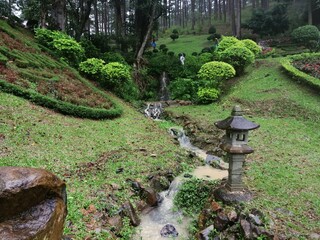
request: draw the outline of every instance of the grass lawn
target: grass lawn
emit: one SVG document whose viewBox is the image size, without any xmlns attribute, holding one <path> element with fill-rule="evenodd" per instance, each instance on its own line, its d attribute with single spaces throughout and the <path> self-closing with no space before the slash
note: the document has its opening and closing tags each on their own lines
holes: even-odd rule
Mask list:
<svg viewBox="0 0 320 240">
<path fill-rule="evenodd" d="M 320 202 L 319 198 L 320 188 L 320 163 L 319 159 L 320 153 L 319 147 L 320 137 L 319 127 L 320 119 L 320 96 L 311 90 L 294 82 L 282 73 L 277 59 L 255 61 L 255 65 L 248 70 L 245 76 L 241 77 L 225 97 L 219 103 L 205 106 L 188 106 L 169 109 L 176 115 L 186 115 L 193 120 L 200 122 L 212 123 L 225 118 L 230 115 L 232 107 L 236 104 L 240 105 L 245 112 L 247 118 L 261 125 L 259 129 L 251 132 L 249 145 L 255 149 L 254 153 L 247 156 L 245 171 L 245 183 L 255 195 L 254 200 L 248 204 L 247 209 L 256 207 L 264 211 L 273 224 L 273 228 L 296 239 L 307 239 L 306 235 L 312 232 L 320 233 Z"/>
<path fill-rule="evenodd" d="M 192 54 L 194 52 L 200 53 L 203 48 L 212 46 L 213 42 L 208 41 L 207 38 L 210 34 L 206 35 L 183 35 L 179 36 L 179 38 L 174 41 L 169 37 L 165 38 L 160 38 L 157 43 L 157 49 L 161 44 L 165 44 L 169 50 L 170 51 L 174 52 L 175 54 L 176 55 L 180 53 L 185 53 L 187 56 Z"/>
</svg>

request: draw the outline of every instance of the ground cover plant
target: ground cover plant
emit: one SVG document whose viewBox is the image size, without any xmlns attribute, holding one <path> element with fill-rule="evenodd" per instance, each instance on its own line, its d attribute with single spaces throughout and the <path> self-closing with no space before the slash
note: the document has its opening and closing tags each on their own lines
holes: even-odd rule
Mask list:
<svg viewBox="0 0 320 240">
<path fill-rule="evenodd" d="M 113 117 L 121 114 L 120 108 L 108 98 L 108 96 L 91 85 L 87 80 L 83 78 L 73 69 L 64 62 L 56 59 L 46 53 L 41 51 L 40 47 L 35 43 L 29 35 L 22 35 L 20 30 L 11 28 L 5 21 L 0 20 L 0 45 L 1 61 L 0 70 L 1 88 L 5 90 L 27 98 L 30 100 L 42 105 L 53 108 L 61 112 L 73 114 L 77 116 L 98 118 L 105 117 Z"/>
<path fill-rule="evenodd" d="M 176 108 L 170 108 L 169 112 L 177 117 L 182 115 L 202 126 L 210 126 L 209 132 L 216 128 L 208 124 L 225 118 L 230 115 L 231 109 L 235 104 L 239 104 L 244 111 L 247 118 L 261 125 L 259 129 L 251 132 L 249 145 L 254 148 L 255 152 L 247 157 L 245 168 L 245 183 L 255 195 L 254 200 L 246 205 L 247 209 L 256 208 L 261 209 L 267 216 L 271 224 L 269 227 L 279 234 L 283 234 L 287 237 L 295 239 L 309 239 L 309 233 L 318 233 L 320 229 L 320 202 L 318 196 L 320 191 L 319 182 L 320 164 L 318 160 L 319 151 L 318 146 L 320 135 L 316 129 L 320 121 L 320 98 L 316 91 L 299 84 L 280 71 L 279 59 L 270 59 L 266 60 L 258 60 L 245 76 L 237 79 L 238 81 L 225 97 L 217 104 L 202 106 L 188 106 Z"/>
</svg>

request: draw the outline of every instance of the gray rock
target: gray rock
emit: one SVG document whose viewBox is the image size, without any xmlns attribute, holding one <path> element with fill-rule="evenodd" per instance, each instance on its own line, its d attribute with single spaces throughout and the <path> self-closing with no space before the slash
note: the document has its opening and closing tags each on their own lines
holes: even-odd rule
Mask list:
<svg viewBox="0 0 320 240">
<path fill-rule="evenodd" d="M 177 237 L 179 234 L 176 229 L 172 224 L 167 224 L 161 229 L 160 233 L 162 237 L 168 237 L 172 238 L 173 237 Z"/>
<path fill-rule="evenodd" d="M 210 225 L 210 226 L 206 228 L 199 233 L 199 236 L 201 240 L 210 240 L 210 236 L 209 238 L 210 233 L 214 230 L 214 226 L 212 225 Z"/>
<path fill-rule="evenodd" d="M 245 239 L 252 239 L 253 235 L 253 234 L 250 222 L 246 221 L 248 220 L 242 219 L 240 221 L 240 225 L 245 237 Z"/>
<path fill-rule="evenodd" d="M 129 218 L 130 220 L 131 225 L 136 227 L 137 226 L 139 225 L 141 221 L 138 216 L 131 202 L 127 201 L 122 205 L 122 209 L 121 214 Z"/>
<path fill-rule="evenodd" d="M 309 239 L 315 240 L 319 240 L 320 238 L 320 234 L 316 233 L 313 233 L 309 234 Z"/>
<path fill-rule="evenodd" d="M 256 225 L 261 226 L 262 225 L 262 221 L 260 220 L 259 216 L 251 214 L 249 214 L 249 218 L 250 222 Z"/>
<path fill-rule="evenodd" d="M 217 231 L 222 231 L 228 226 L 229 222 L 229 220 L 227 216 L 224 212 L 218 212 L 218 213 L 214 220 L 214 225 L 215 229 L 219 230 Z"/>
</svg>

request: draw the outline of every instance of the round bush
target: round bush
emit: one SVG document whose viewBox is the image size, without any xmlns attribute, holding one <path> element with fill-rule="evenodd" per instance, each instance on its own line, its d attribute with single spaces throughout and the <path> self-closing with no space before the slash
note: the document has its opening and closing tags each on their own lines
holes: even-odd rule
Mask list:
<svg viewBox="0 0 320 240">
<path fill-rule="evenodd" d="M 214 88 L 199 88 L 199 89 L 197 93 L 198 98 L 198 102 L 204 104 L 208 104 L 213 102 L 217 100 L 220 94 L 220 91 L 218 89 Z"/>
<path fill-rule="evenodd" d="M 212 25 L 211 25 L 208 31 L 209 34 L 215 34 L 216 32 L 216 28 Z"/>
<path fill-rule="evenodd" d="M 201 54 L 198 56 L 198 59 L 201 64 L 201 65 L 211 61 L 213 60 L 213 56 L 210 52 L 206 52 Z"/>
<path fill-rule="evenodd" d="M 106 86 L 110 86 L 112 88 L 116 86 L 119 86 L 128 81 L 131 79 L 130 71 L 129 67 L 121 63 L 117 62 L 111 62 L 102 67 L 102 72 L 103 80 L 106 85 Z"/>
<path fill-rule="evenodd" d="M 81 60 L 84 56 L 84 50 L 80 44 L 78 42 L 71 38 L 63 38 L 59 39 L 54 39 L 53 44 L 54 47 L 58 53 L 61 57 L 67 59 L 67 60 L 70 65 L 77 66 Z"/>
<path fill-rule="evenodd" d="M 224 62 L 228 63 L 232 65 L 236 71 L 237 75 L 243 73 L 245 68 L 249 65 L 254 62 L 255 57 L 252 51 L 245 47 L 234 46 L 227 49 L 220 54 L 220 60 Z"/>
<path fill-rule="evenodd" d="M 197 82 L 192 79 L 184 78 L 179 78 L 169 83 L 171 84 L 169 86 L 170 90 L 170 94 L 172 99 L 187 100 L 191 100 L 195 99 L 197 90 Z"/>
<path fill-rule="evenodd" d="M 131 77 L 130 71 L 130 67 L 121 63 L 117 62 L 113 62 L 106 64 L 102 69 L 102 80 L 104 85 L 110 90 L 111 90 L 120 97 L 128 101 L 132 100 L 137 99 L 138 93 L 138 89 Z"/>
<path fill-rule="evenodd" d="M 95 80 L 99 80 L 101 75 L 102 69 L 104 67 L 105 63 L 105 61 L 101 59 L 94 58 L 90 58 L 85 61 L 80 63 L 79 66 L 79 70 L 83 73 L 84 73 L 88 76 L 94 78 Z"/>
<path fill-rule="evenodd" d="M 317 27 L 313 25 L 307 25 L 299 27 L 295 29 L 294 29 L 291 35 L 293 40 L 298 43 L 305 43 L 314 40 L 314 41 L 318 41 L 320 37 L 320 35 L 319 31 Z"/>
<path fill-rule="evenodd" d="M 220 42 L 218 46 L 218 51 L 221 52 L 236 44 L 240 42 L 241 41 L 236 38 L 237 37 L 229 36 L 223 36 L 221 41 Z"/>
<path fill-rule="evenodd" d="M 253 52 L 255 56 L 259 55 L 262 51 L 261 47 L 255 42 L 253 40 L 247 39 L 243 39 L 245 40 L 241 40 L 241 43 L 243 43 L 245 47 L 252 51 Z"/>
<path fill-rule="evenodd" d="M 102 59 L 107 63 L 113 62 L 117 62 L 121 63 L 126 64 L 126 60 L 125 59 L 120 53 L 116 52 L 106 52 L 102 55 Z"/>
<path fill-rule="evenodd" d="M 232 78 L 236 73 L 235 69 L 229 64 L 224 62 L 214 61 L 206 63 L 200 68 L 200 69 L 198 73 L 198 78 L 204 82 L 204 86 L 213 88 L 211 87 L 218 88 L 222 81 Z"/>
</svg>

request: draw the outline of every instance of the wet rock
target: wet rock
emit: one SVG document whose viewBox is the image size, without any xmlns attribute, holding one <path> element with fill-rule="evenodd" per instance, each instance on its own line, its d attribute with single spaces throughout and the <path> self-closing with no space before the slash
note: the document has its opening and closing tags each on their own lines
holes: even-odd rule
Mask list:
<svg viewBox="0 0 320 240">
<path fill-rule="evenodd" d="M 134 191 L 138 192 L 142 190 L 142 187 L 140 183 L 136 181 L 132 181 L 134 182 L 131 182 L 131 186 Z"/>
<path fill-rule="evenodd" d="M 214 225 L 215 229 L 219 230 L 217 231 L 222 231 L 227 228 L 228 224 L 229 224 L 229 220 L 227 216 L 224 212 L 218 212 L 218 213 L 214 220 Z"/>
<path fill-rule="evenodd" d="M 214 226 L 212 225 L 210 225 L 210 226 L 206 228 L 199 233 L 199 239 L 204 240 L 210 240 L 210 236 L 209 236 L 212 231 L 214 230 Z"/>
<path fill-rule="evenodd" d="M 0 239 L 20 240 L 29 239 L 48 239 L 57 240 L 62 238 L 63 229 L 65 218 L 67 213 L 65 183 L 52 173 L 42 169 L 15 167 L 0 167 Z"/>
<path fill-rule="evenodd" d="M 169 180 L 164 176 L 156 176 L 151 179 L 150 186 L 154 189 L 159 192 L 166 190 L 169 188 L 170 184 Z"/>
<path fill-rule="evenodd" d="M 146 202 L 149 206 L 157 206 L 158 204 L 158 200 L 157 193 L 154 189 L 150 188 L 145 188 L 147 189 L 143 189 L 143 191 L 142 195 Z"/>
<path fill-rule="evenodd" d="M 242 219 L 240 221 L 240 225 L 242 230 L 245 237 L 245 239 L 251 239 L 253 238 L 253 234 L 250 222 L 246 221 L 248 220 Z"/>
<path fill-rule="evenodd" d="M 179 234 L 176 229 L 172 224 L 167 224 L 161 229 L 160 233 L 162 237 L 177 237 Z"/>
<path fill-rule="evenodd" d="M 122 209 L 121 214 L 124 216 L 128 217 L 130 220 L 131 225 L 136 227 L 137 226 L 139 225 L 141 221 L 138 216 L 131 202 L 127 201 L 122 205 Z"/>
<path fill-rule="evenodd" d="M 119 232 L 123 226 L 123 224 L 121 216 L 117 215 L 115 216 L 114 216 L 108 219 L 108 223 L 111 227 L 112 231 L 117 232 Z"/>
<path fill-rule="evenodd" d="M 204 229 L 207 224 L 208 219 L 210 218 L 211 212 L 211 211 L 207 209 L 203 209 L 199 215 L 198 220 L 198 228 L 200 229 Z"/>
</svg>

